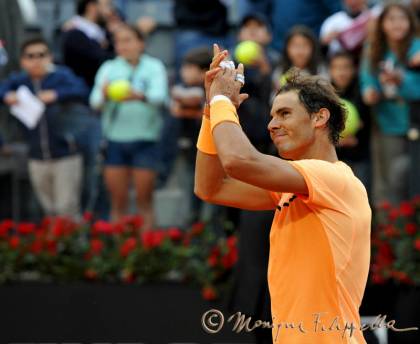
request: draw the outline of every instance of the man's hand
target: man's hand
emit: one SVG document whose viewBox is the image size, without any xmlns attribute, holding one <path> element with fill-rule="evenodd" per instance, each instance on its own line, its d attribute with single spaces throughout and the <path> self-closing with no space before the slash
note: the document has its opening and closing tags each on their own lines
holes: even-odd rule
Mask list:
<svg viewBox="0 0 420 344">
<path fill-rule="evenodd" d="M 8 92 L 7 92 L 3 100 L 6 105 L 11 106 L 12 106 L 18 103 L 18 101 L 17 97 L 16 92 L 12 91 Z"/>
<path fill-rule="evenodd" d="M 45 91 L 40 91 L 37 95 L 40 100 L 44 103 L 46 104 L 50 104 L 56 101 L 58 96 L 57 97 L 57 92 L 53 90 L 43 90 Z"/>
<path fill-rule="evenodd" d="M 130 93 L 123 99 L 121 100 L 124 101 L 146 101 L 146 97 L 145 97 L 144 93 L 130 89 Z"/>
<path fill-rule="evenodd" d="M 240 90 L 243 86 L 241 82 L 235 80 L 237 74 L 244 74 L 244 69 L 243 64 L 239 64 L 238 68 L 235 70 L 227 68 L 218 72 L 211 85 L 209 95 L 211 100 L 214 96 L 219 95 L 223 95 L 229 98 L 235 106 L 238 108 L 242 102 L 248 98 L 248 94 L 240 94 Z"/>
<path fill-rule="evenodd" d="M 209 103 L 211 99 L 209 97 L 210 87 L 213 80 L 217 73 L 223 69 L 218 65 L 222 62 L 222 61 L 226 59 L 228 55 L 228 52 L 229 51 L 225 50 L 221 52 L 220 49 L 217 44 L 213 44 L 213 51 L 214 55 L 212 61 L 210 65 L 209 71 L 206 72 L 205 77 L 205 82 L 204 82 L 206 98 L 207 103 Z"/>
</svg>

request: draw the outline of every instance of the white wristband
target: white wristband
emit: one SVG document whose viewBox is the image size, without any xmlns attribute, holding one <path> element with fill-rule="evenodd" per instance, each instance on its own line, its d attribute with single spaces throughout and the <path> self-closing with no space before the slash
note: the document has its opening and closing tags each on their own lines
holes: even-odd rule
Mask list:
<svg viewBox="0 0 420 344">
<path fill-rule="evenodd" d="M 223 95 L 216 95 L 211 99 L 210 104 L 211 105 L 217 101 L 222 101 L 220 100 L 226 101 L 232 104 L 233 104 L 232 102 L 227 96 Z"/>
</svg>

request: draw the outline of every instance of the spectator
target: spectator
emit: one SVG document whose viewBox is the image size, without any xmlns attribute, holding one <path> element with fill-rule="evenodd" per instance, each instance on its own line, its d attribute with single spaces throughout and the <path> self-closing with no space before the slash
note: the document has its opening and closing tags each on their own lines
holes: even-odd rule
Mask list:
<svg viewBox="0 0 420 344">
<path fill-rule="evenodd" d="M 162 122 L 160 115 L 160 106 L 166 101 L 168 92 L 166 71 L 162 62 L 144 53 L 145 42 L 143 37 L 137 28 L 122 24 L 115 33 L 115 46 L 118 57 L 104 63 L 100 68 L 95 79 L 95 84 L 90 97 L 90 102 L 92 107 L 103 110 L 102 116 L 103 132 L 107 143 L 105 167 L 105 181 L 111 197 L 111 220 L 117 220 L 127 213 L 127 209 L 129 181 L 133 177 L 137 195 L 137 203 L 139 210 L 144 215 L 144 229 L 152 229 L 154 222 L 152 199 L 156 170 L 158 164 L 157 153 L 157 148 Z M 131 85 L 130 93 L 120 102 L 111 101 L 107 92 L 110 83 L 121 79 L 129 81 Z"/>
<path fill-rule="evenodd" d="M 93 86 L 95 75 L 98 69 L 103 62 L 114 55 L 107 50 L 109 43 L 107 42 L 105 32 L 99 24 L 104 24 L 104 19 L 101 14 L 97 0 L 79 0 L 77 7 L 77 15 L 64 25 L 63 42 L 63 53 L 64 63 L 85 80 L 89 87 Z"/>
<path fill-rule="evenodd" d="M 203 0 L 199 1 L 193 0 L 175 0 L 174 15 L 176 24 L 175 45 L 175 68 L 179 71 L 185 53 L 196 47 L 210 46 L 214 43 L 218 43 L 224 46 L 228 45 L 226 41 L 226 33 L 229 31 L 227 9 L 223 3 L 219 0 Z"/>
<path fill-rule="evenodd" d="M 407 187 L 406 183 L 407 153 L 406 135 L 409 128 L 409 101 L 420 99 L 420 73 L 406 67 L 420 56 L 420 41 L 414 15 L 407 6 L 395 3 L 386 6 L 377 21 L 368 44 L 361 68 L 361 84 L 363 98 L 366 104 L 373 107 L 374 118 L 378 123 L 377 149 L 378 157 L 377 162 L 383 185 L 386 189 L 384 197 L 392 201 L 397 202 L 406 197 Z"/>
<path fill-rule="evenodd" d="M 358 81 L 356 64 L 354 58 L 351 54 L 344 52 L 339 52 L 329 58 L 329 71 L 331 82 L 335 87 L 340 97 L 352 103 L 356 108 L 362 123 L 355 135 L 350 135 L 340 139 L 337 151 L 338 158 L 346 163 L 352 168 L 354 173 L 362 182 L 365 186 L 369 194 L 370 191 L 371 177 L 370 150 L 370 135 L 371 129 L 369 108 L 363 103 L 361 95 Z"/>
<path fill-rule="evenodd" d="M 309 27 L 314 33 L 318 37 L 319 32 L 322 22 L 329 16 L 339 11 L 342 7 L 341 0 L 324 0 L 320 1 L 306 0 L 288 1 L 290 0 L 251 0 L 250 2 L 259 8 L 263 7 L 271 12 L 265 13 L 269 18 L 273 26 L 273 41 L 272 46 L 279 52 L 283 50 L 287 34 L 291 27 L 298 25 L 303 25 Z"/>
<path fill-rule="evenodd" d="M 285 81 L 286 73 L 292 68 L 298 68 L 306 73 L 314 75 L 316 74 L 327 75 L 325 67 L 321 62 L 318 42 L 315 36 L 310 29 L 304 26 L 294 26 L 289 32 L 286 37 L 284 48 L 280 62 L 273 74 L 274 80 L 274 87 L 278 90 Z"/>
<path fill-rule="evenodd" d="M 178 145 L 186 159 L 188 185 L 186 188 L 191 195 L 192 204 L 191 215 L 188 222 L 192 223 L 198 221 L 200 216 L 202 205 L 202 201 L 196 197 L 193 191 L 193 185 L 196 150 L 195 146 L 200 128 L 205 100 L 205 94 L 203 86 L 205 74 L 212 59 L 212 53 L 207 47 L 193 49 L 185 55 L 180 72 L 182 83 L 177 84 L 172 88 L 171 115 L 179 120 L 180 128 L 178 141 Z"/>
<path fill-rule="evenodd" d="M 345 51 L 353 52 L 355 57 L 358 57 L 364 40 L 367 36 L 368 30 L 368 26 L 370 18 L 379 14 L 380 6 L 375 7 L 372 11 L 368 8 L 367 0 L 344 0 L 344 10 L 335 13 L 326 19 L 323 23 L 320 30 L 320 41 L 322 45 L 328 46 L 328 54 L 332 55 L 338 52 Z M 349 30 L 353 30 L 355 34 L 353 36 L 351 42 L 344 41 L 344 46 L 342 41 L 344 38 L 343 33 L 351 31 Z"/>
<path fill-rule="evenodd" d="M 82 179 L 82 159 L 72 139 L 60 131 L 62 116 L 60 105 L 67 101 L 81 101 L 86 100 L 88 93 L 87 87 L 82 80 L 77 77 L 66 67 L 59 67 L 52 64 L 52 58 L 46 41 L 41 38 L 33 38 L 23 43 L 21 50 L 21 57 L 20 62 L 23 72 L 17 74 L 13 74 L 0 84 L 0 98 L 7 106 L 12 106 L 20 102 L 15 91 L 21 86 L 27 86 L 46 106 L 46 110 L 35 128 L 26 130 L 29 147 L 29 175 L 36 194 L 39 199 L 45 213 L 49 215 L 63 215 L 75 217 L 79 216 L 80 191 Z"/>
</svg>

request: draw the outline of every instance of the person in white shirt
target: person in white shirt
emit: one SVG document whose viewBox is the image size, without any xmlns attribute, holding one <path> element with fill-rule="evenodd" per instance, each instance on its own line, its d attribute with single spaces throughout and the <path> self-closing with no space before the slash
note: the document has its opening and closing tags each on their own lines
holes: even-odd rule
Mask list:
<svg viewBox="0 0 420 344">
<path fill-rule="evenodd" d="M 381 10 L 381 6 L 376 6 L 369 10 L 366 0 L 344 0 L 344 5 L 345 9 L 334 14 L 327 18 L 323 23 L 320 30 L 320 41 L 322 45 L 328 46 L 328 55 L 331 56 L 339 52 L 348 51 L 350 48 L 343 45 L 341 38 L 344 32 L 353 28 L 356 30 L 362 30 L 353 35 L 353 39 L 357 41 L 351 43 L 355 50 L 362 44 L 367 33 L 369 17 L 378 15 Z M 357 29 L 355 27 L 357 25 Z"/>
</svg>

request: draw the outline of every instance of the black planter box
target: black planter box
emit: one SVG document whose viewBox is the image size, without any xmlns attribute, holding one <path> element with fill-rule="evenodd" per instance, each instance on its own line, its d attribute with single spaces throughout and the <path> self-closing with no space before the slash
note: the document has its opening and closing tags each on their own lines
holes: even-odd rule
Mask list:
<svg viewBox="0 0 420 344">
<path fill-rule="evenodd" d="M 180 343 L 254 343 L 253 334 L 242 334 L 232 333 L 232 324 L 226 324 L 218 334 L 208 334 L 202 329 L 201 318 L 203 313 L 213 308 L 220 309 L 227 319 L 230 314 L 226 310 L 223 302 L 208 302 L 202 299 L 200 289 L 175 283 L 136 285 L 75 284 L 68 285 L 40 284 L 26 284 L 6 285 L 0 287 L 0 344 L 13 343 L 149 343 L 155 344 Z"/>
</svg>

